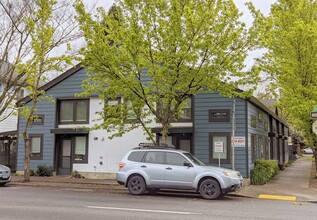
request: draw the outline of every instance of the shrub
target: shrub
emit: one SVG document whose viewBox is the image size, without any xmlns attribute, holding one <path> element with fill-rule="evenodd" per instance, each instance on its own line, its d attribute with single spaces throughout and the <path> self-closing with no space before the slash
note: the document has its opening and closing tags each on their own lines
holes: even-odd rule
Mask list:
<svg viewBox="0 0 317 220">
<path fill-rule="evenodd" d="M 43 165 L 39 165 L 37 166 L 36 175 L 39 176 L 52 176 L 53 174 L 53 168 L 51 166 Z"/>
<path fill-rule="evenodd" d="M 266 183 L 270 180 L 278 173 L 279 169 L 278 163 L 276 162 L 277 161 L 260 159 L 255 162 L 255 166 L 253 170 L 251 170 L 251 184 L 256 185 L 262 185 Z"/>
</svg>

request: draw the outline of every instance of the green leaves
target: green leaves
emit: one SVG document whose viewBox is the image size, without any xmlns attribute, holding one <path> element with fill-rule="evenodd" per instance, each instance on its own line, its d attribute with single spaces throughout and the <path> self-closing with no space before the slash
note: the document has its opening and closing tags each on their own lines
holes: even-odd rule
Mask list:
<svg viewBox="0 0 317 220">
<path fill-rule="evenodd" d="M 316 16 L 317 5 L 317 1 L 301 0 L 279 0 L 272 6 L 270 16 L 266 18 L 259 14 L 257 16 L 262 37 L 262 43 L 268 50 L 260 63 L 262 70 L 267 72 L 271 76 L 272 83 L 276 84 L 279 89 L 276 93 L 280 96 L 278 105 L 284 114 L 284 116 L 296 129 L 300 129 L 307 140 L 312 141 L 315 135 L 312 136 L 311 130 L 310 113 L 312 106 L 317 104 L 317 34 L 317 14 Z"/>
<path fill-rule="evenodd" d="M 230 96 L 240 96 L 236 92 L 238 85 L 254 83 L 257 79 L 257 74 L 244 72 L 244 61 L 249 50 L 255 47 L 256 43 L 253 39 L 256 32 L 248 32 L 244 24 L 239 20 L 240 15 L 232 0 L 187 0 L 183 1 L 175 0 L 118 0 L 107 15 L 101 8 L 95 16 L 86 12 L 82 3 L 78 0 L 75 5 L 78 20 L 88 46 L 81 51 L 83 65 L 87 66 L 89 79 L 83 85 L 86 95 L 96 92 L 102 97 L 114 97 L 119 95 L 135 102 L 139 102 L 144 106 L 154 115 L 164 128 L 168 128 L 180 112 L 182 104 L 187 98 L 200 92 L 218 92 Z M 157 110 L 155 105 L 160 102 L 165 103 L 163 109 Z"/>
</svg>

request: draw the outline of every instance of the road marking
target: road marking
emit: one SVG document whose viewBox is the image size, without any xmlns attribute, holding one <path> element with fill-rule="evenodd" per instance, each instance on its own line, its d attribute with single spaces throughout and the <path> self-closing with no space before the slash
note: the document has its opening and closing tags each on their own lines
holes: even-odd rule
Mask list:
<svg viewBox="0 0 317 220">
<path fill-rule="evenodd" d="M 274 195 L 260 194 L 258 198 L 265 199 L 281 200 L 294 201 L 296 201 L 296 197 L 292 196 L 284 196 Z"/>
<path fill-rule="evenodd" d="M 159 213 L 173 214 L 188 215 L 200 215 L 203 213 L 187 212 L 173 211 L 163 210 L 159 210 L 141 209 L 124 208 L 112 207 L 108 207 L 90 206 L 86 206 L 87 208 L 98 209 L 115 210 L 127 211 L 142 212 Z"/>
</svg>

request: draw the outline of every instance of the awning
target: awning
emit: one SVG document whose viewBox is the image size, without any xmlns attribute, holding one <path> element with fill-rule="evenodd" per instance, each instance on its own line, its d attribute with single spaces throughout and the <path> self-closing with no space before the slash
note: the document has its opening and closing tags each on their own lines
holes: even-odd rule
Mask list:
<svg viewBox="0 0 317 220">
<path fill-rule="evenodd" d="M 193 127 L 173 127 L 169 129 L 169 133 L 193 133 Z M 161 127 L 157 128 L 152 128 L 152 133 L 161 133 L 162 129 Z"/>
<path fill-rule="evenodd" d="M 84 128 L 58 128 L 54 129 L 51 129 L 50 132 L 56 134 L 89 134 L 89 130 L 88 130 Z"/>
</svg>

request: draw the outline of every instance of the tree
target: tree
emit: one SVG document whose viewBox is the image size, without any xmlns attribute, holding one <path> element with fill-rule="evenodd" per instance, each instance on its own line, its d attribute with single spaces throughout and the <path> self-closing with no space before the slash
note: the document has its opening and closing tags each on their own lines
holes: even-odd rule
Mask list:
<svg viewBox="0 0 317 220">
<path fill-rule="evenodd" d="M 109 131 L 116 132 L 114 136 L 118 136 L 138 126 L 134 123 L 125 125 L 127 114 L 132 113 L 145 130 L 148 135 L 152 134 L 147 125 L 155 120 L 162 126 L 162 141 L 165 142 L 172 122 L 178 119 L 188 98 L 201 92 L 219 92 L 227 96 L 242 96 L 251 93 L 240 93 L 236 92 L 238 85 L 247 84 L 253 84 L 257 78 L 256 72 L 243 72 L 244 64 L 248 51 L 255 46 L 256 33 L 252 27 L 248 32 L 245 26 L 239 19 L 241 15 L 232 0 L 187 0 L 183 1 L 175 0 L 119 0 L 108 15 L 101 7 L 98 14 L 94 16 L 85 11 L 83 3 L 79 0 L 75 4 L 78 20 L 87 44 L 81 51 L 82 56 L 81 61 L 87 67 L 88 78 L 83 85 L 85 91 L 84 95 L 89 95 L 96 92 L 102 100 L 113 99 L 119 95 L 129 101 L 115 107 L 107 104 L 100 114 L 101 122 L 94 128 L 103 128 Z M 114 117 L 109 117 L 109 113 L 117 113 Z"/>
<path fill-rule="evenodd" d="M 71 64 L 72 57 L 67 52 L 62 55 L 54 55 L 53 50 L 61 47 L 60 46 L 70 42 L 80 36 L 76 30 L 76 23 L 73 19 L 72 12 L 72 1 L 38 0 L 34 0 L 30 6 L 32 10 L 29 17 L 25 17 L 25 26 L 29 34 L 29 55 L 24 60 L 16 64 L 15 71 L 19 74 L 23 74 L 24 75 L 29 93 L 29 97 L 32 101 L 28 105 L 25 103 L 20 103 L 19 110 L 19 116 L 25 118 L 25 125 L 22 134 L 25 146 L 24 159 L 24 181 L 26 182 L 30 181 L 30 162 L 31 140 L 27 133 L 28 128 L 32 126 L 36 111 L 36 106 L 41 99 L 49 99 L 43 90 L 40 90 L 40 82 L 46 79 L 51 72 L 55 70 L 60 71 L 67 65 Z"/>
<path fill-rule="evenodd" d="M 317 9 L 317 2 L 313 0 L 278 0 L 271 8 L 270 16 L 266 17 L 253 10 L 255 16 L 262 25 L 257 26 L 261 32 L 262 46 L 268 49 L 267 53 L 263 57 L 260 64 L 262 70 L 268 73 L 272 81 L 278 89 L 277 93 L 279 97 L 278 106 L 284 113 L 288 122 L 292 124 L 294 128 L 300 130 L 311 146 L 315 145 L 315 158 L 317 155 L 316 144 L 317 138 L 311 128 L 310 114 L 312 107 L 317 105 Z M 316 161 L 316 169 L 317 167 L 317 159 Z"/>
<path fill-rule="evenodd" d="M 29 17 L 31 12 L 31 5 L 32 1 L 26 0 L 4 0 L 0 2 L 0 26 L 1 24 L 0 33 L 0 84 L 2 84 L 2 88 L 0 96 L 0 121 L 5 120 L 12 112 L 12 110 L 9 111 L 10 108 L 16 99 L 21 87 L 25 86 L 25 80 L 24 73 L 18 74 L 15 71 L 16 65 L 22 61 L 28 54 L 30 49 L 28 40 L 29 38 L 29 31 L 26 27 L 25 20 L 24 18 Z"/>
</svg>

